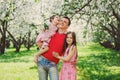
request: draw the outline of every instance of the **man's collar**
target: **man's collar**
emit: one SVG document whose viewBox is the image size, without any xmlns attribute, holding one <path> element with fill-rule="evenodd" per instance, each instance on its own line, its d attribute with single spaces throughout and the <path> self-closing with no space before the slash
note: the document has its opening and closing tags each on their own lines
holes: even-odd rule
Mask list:
<svg viewBox="0 0 120 80">
<path fill-rule="evenodd" d="M 64 31 L 64 32 L 58 30 L 58 33 L 61 34 L 65 34 L 69 31 Z"/>
</svg>

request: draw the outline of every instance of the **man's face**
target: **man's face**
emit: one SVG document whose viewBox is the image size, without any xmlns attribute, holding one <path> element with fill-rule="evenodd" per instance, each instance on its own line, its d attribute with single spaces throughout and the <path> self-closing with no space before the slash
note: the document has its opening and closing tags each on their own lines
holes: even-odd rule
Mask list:
<svg viewBox="0 0 120 80">
<path fill-rule="evenodd" d="M 63 29 L 67 29 L 68 27 L 69 22 L 68 19 L 64 18 L 63 17 L 60 21 L 58 27 L 59 25 L 59 28 Z"/>
</svg>

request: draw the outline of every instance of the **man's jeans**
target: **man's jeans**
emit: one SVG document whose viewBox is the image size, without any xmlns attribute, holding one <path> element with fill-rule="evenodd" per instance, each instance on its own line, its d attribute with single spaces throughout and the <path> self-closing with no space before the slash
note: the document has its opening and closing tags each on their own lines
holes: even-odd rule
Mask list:
<svg viewBox="0 0 120 80">
<path fill-rule="evenodd" d="M 48 80 L 48 74 L 50 78 L 50 80 L 59 80 L 58 75 L 57 63 L 56 65 L 55 63 L 48 60 L 42 57 L 39 57 L 38 60 L 38 70 L 39 76 L 39 80 Z"/>
</svg>

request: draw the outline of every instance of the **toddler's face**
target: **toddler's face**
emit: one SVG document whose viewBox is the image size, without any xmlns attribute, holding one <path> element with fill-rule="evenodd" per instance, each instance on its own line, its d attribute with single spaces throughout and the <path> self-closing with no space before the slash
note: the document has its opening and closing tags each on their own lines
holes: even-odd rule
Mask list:
<svg viewBox="0 0 120 80">
<path fill-rule="evenodd" d="M 58 15 L 54 17 L 54 22 L 58 24 L 60 20 L 60 17 Z"/>
</svg>

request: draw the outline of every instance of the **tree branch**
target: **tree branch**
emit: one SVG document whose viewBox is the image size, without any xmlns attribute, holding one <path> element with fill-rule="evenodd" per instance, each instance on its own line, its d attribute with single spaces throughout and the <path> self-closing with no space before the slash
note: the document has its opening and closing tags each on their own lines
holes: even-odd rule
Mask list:
<svg viewBox="0 0 120 80">
<path fill-rule="evenodd" d="M 0 18 L 0 22 L 3 22 L 2 18 L 1 20 Z"/>
<path fill-rule="evenodd" d="M 102 25 L 104 30 L 106 30 L 110 35 L 116 39 L 116 37 L 113 33 L 112 30 L 111 30 L 105 26 Z"/>
<path fill-rule="evenodd" d="M 71 15 L 71 19 L 75 14 L 79 12 L 89 4 L 92 0 L 90 0 L 80 8 L 74 12 L 72 16 Z"/>
<path fill-rule="evenodd" d="M 0 26 L 0 32 L 3 36 L 4 34 L 2 30 Z"/>
<path fill-rule="evenodd" d="M 120 15 L 116 13 L 114 9 L 112 9 L 112 12 L 115 17 L 116 17 L 119 22 L 120 22 Z"/>
<path fill-rule="evenodd" d="M 7 30 L 6 30 L 15 43 L 17 46 L 17 42 L 11 33 Z"/>
<path fill-rule="evenodd" d="M 114 34 L 116 35 L 117 28 L 111 23 L 111 24 L 108 25 L 111 27 L 111 28 Z"/>
</svg>

